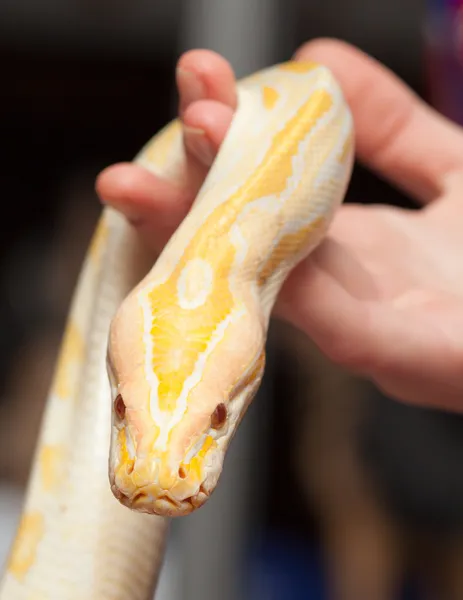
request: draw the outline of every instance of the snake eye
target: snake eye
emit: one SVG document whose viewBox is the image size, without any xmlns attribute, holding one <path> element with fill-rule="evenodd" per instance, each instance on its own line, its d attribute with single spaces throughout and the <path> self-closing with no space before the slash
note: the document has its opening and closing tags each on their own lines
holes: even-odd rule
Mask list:
<svg viewBox="0 0 463 600">
<path fill-rule="evenodd" d="M 118 394 L 114 402 L 114 409 L 117 416 L 121 421 L 125 418 L 126 408 L 124 401 L 121 394 Z"/>
<path fill-rule="evenodd" d="M 211 417 L 211 424 L 212 428 L 217 429 L 222 428 L 226 421 L 227 417 L 227 409 L 224 403 L 218 404 Z"/>
</svg>

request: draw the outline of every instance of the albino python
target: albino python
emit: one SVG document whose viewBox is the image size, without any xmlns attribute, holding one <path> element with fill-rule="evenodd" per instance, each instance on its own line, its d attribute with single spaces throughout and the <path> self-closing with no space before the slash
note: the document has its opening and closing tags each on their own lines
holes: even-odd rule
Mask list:
<svg viewBox="0 0 463 600">
<path fill-rule="evenodd" d="M 203 504 L 217 485 L 227 447 L 261 380 L 264 368 L 267 327 L 276 296 L 290 270 L 321 242 L 345 193 L 353 163 L 353 127 L 351 115 L 336 81 L 326 68 L 311 63 L 288 62 L 264 70 L 239 82 L 239 107 L 218 155 L 190 211 L 155 262 L 144 251 L 130 225 L 115 211 L 105 207 L 80 275 L 42 425 L 22 516 L 0 587 L 0 600 L 147 600 L 153 592 L 161 566 L 168 517 L 185 515 Z M 174 120 L 147 144 L 135 160 L 157 174 L 169 178 L 176 177 L 184 164 L 181 124 Z"/>
</svg>

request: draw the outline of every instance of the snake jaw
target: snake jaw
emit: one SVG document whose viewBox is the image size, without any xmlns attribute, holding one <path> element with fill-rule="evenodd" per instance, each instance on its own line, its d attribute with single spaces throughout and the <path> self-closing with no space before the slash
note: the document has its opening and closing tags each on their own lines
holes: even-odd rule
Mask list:
<svg viewBox="0 0 463 600">
<path fill-rule="evenodd" d="M 135 511 L 171 517 L 189 514 L 204 503 L 210 495 L 209 487 L 204 482 L 210 466 L 214 469 L 218 461 L 211 458 L 217 446 L 210 436 L 204 436 L 207 442 L 186 464 L 183 460 L 172 462 L 168 452 L 160 453 L 152 452 L 142 456 L 131 440 L 129 425 L 125 422 L 113 424 L 111 441 L 112 447 L 109 473 L 112 492 L 116 499 L 125 506 Z"/>
<path fill-rule="evenodd" d="M 172 461 L 172 457 L 166 452 L 159 454 L 152 453 L 142 457 L 136 454 L 132 457 L 127 450 L 126 435 L 127 425 L 113 428 L 110 470 L 110 480 L 112 493 L 121 504 L 135 511 L 169 517 L 183 516 L 189 514 L 203 505 L 212 493 L 222 470 L 228 427 L 221 431 L 215 441 L 210 433 L 217 433 L 213 428 L 209 428 L 199 437 L 190 454 L 183 456 L 180 460 Z"/>
<path fill-rule="evenodd" d="M 181 497 L 182 495 L 177 496 L 175 492 L 175 486 L 171 489 L 161 489 L 157 483 L 150 483 L 140 487 L 122 485 L 118 482 L 116 477 L 111 483 L 111 489 L 116 499 L 123 505 L 132 510 L 139 512 L 157 515 L 167 517 L 175 517 L 187 515 L 203 505 L 209 497 L 211 492 L 207 488 L 206 483 L 201 483 L 198 490 L 195 485 L 192 489 L 192 494 Z M 132 487 L 131 492 L 127 489 Z"/>
<path fill-rule="evenodd" d="M 130 509 L 139 512 L 171 518 L 188 515 L 205 504 L 210 495 L 203 485 L 201 485 L 198 493 L 180 501 L 175 499 L 166 491 L 155 498 L 150 491 L 150 486 L 141 489 L 131 498 L 124 495 L 117 487 L 113 486 L 111 488 L 115 497 L 125 506 Z"/>
</svg>

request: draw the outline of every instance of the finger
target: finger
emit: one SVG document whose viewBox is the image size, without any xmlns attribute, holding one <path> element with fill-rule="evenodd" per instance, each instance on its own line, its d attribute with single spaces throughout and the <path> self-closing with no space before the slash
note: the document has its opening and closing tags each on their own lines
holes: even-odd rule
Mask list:
<svg viewBox="0 0 463 600">
<path fill-rule="evenodd" d="M 209 168 L 214 160 L 233 118 L 233 110 L 230 106 L 209 100 L 205 100 L 194 103 L 184 112 L 184 143 L 189 152 L 197 158 L 204 166 Z"/>
<path fill-rule="evenodd" d="M 174 230 L 186 213 L 191 203 L 191 198 L 187 189 L 180 187 L 153 174 L 143 167 L 133 163 L 121 163 L 109 167 L 100 173 L 96 182 L 96 191 L 103 204 L 110 206 L 124 215 L 129 222 L 136 228 L 146 243 L 155 251 L 159 251 L 166 243 Z"/>
<path fill-rule="evenodd" d="M 192 50 L 182 55 L 177 64 L 176 79 L 179 95 L 179 114 L 182 119 L 183 114 L 190 104 L 200 100 L 208 99 L 217 101 L 234 109 L 237 103 L 236 84 L 234 73 L 229 63 L 217 53 L 207 50 Z"/>
<path fill-rule="evenodd" d="M 380 312 L 384 304 L 377 282 L 359 261 L 355 253 L 341 242 L 328 238 L 310 256 L 296 267 L 285 282 L 276 307 L 278 315 L 288 320 L 306 333 L 331 360 L 357 371 L 370 374 L 392 359 L 386 357 L 387 352 L 392 352 L 393 356 L 399 356 L 401 349 L 396 348 L 397 342 L 391 343 L 388 326 L 384 326 L 387 316 Z M 355 280 L 355 286 L 350 285 Z"/>
<path fill-rule="evenodd" d="M 222 56 L 209 50 L 192 50 L 182 55 L 177 64 L 176 79 L 179 92 L 179 116 L 185 126 L 190 125 L 185 120 L 186 113 L 195 103 L 208 100 L 217 102 L 234 109 L 237 101 L 236 84 L 232 67 Z M 186 159 L 182 171 L 182 185 L 188 189 L 193 200 L 201 186 L 207 174 L 211 159 L 211 152 L 204 164 L 205 154 L 198 155 L 195 151 L 199 148 L 193 143 L 187 143 L 186 148 Z M 200 144 L 199 147 L 206 145 Z"/>
<path fill-rule="evenodd" d="M 434 302 L 428 298 L 424 302 L 416 299 L 405 306 L 397 306 L 395 310 L 373 310 L 371 320 L 374 326 L 375 363 L 370 370 L 369 375 L 386 393 L 401 400 L 419 405 L 435 407 L 446 410 L 463 412 L 461 370 L 463 354 L 461 318 L 462 303 L 460 298 L 451 298 Z"/>
<path fill-rule="evenodd" d="M 322 39 L 304 44 L 296 54 L 296 59 L 316 61 L 327 66 L 339 81 L 352 111 L 355 125 L 357 152 L 361 161 L 413 195 L 421 202 L 428 202 L 444 191 L 447 174 L 463 168 L 463 134 L 462 129 L 442 116 L 418 98 L 406 85 L 384 66 L 348 44 L 335 40 Z"/>
<path fill-rule="evenodd" d="M 228 62 L 216 53 L 206 50 L 194 50 L 184 54 L 178 61 L 176 76 L 179 93 L 180 114 L 184 127 L 184 139 L 187 152 L 182 181 L 166 181 L 134 164 L 124 164 L 114 165 L 103 171 L 97 179 L 96 189 L 102 201 L 123 213 L 137 229 L 145 241 L 157 251 L 161 249 L 186 214 L 202 183 L 224 134 L 222 104 L 232 110 L 236 105 L 236 87 L 233 71 Z M 213 107 L 209 104 L 201 106 L 201 101 L 216 102 Z"/>
<path fill-rule="evenodd" d="M 322 351 L 333 361 L 353 368 L 366 365 L 371 357 L 364 343 L 359 343 L 365 336 L 365 300 L 375 296 L 374 286 L 370 285 L 368 275 L 362 271 L 355 259 L 351 259 L 347 248 L 329 238 L 291 272 L 280 293 L 275 308 L 275 314 L 291 323 L 306 333 Z M 341 272 L 347 278 L 362 279 L 363 296 L 361 300 L 348 291 L 348 288 L 337 275 Z"/>
<path fill-rule="evenodd" d="M 96 190 L 102 202 L 111 206 L 122 213 L 140 233 L 145 241 L 156 251 L 162 248 L 187 213 L 195 196 L 195 190 L 188 186 L 179 186 L 175 182 L 167 181 L 153 174 L 144 168 L 133 163 L 122 163 L 109 167 L 101 172 L 97 179 Z M 193 104 L 185 113 L 185 142 L 190 148 L 192 153 L 196 153 L 200 161 L 205 155 L 213 161 L 233 116 L 233 110 L 217 102 L 204 101 Z"/>
<path fill-rule="evenodd" d="M 366 272 L 342 245 L 329 239 L 295 269 L 284 285 L 276 306 L 276 314 L 290 322 L 309 336 L 324 354 L 334 362 L 372 380 L 391 396 L 410 403 L 462 410 L 461 366 L 463 353 L 462 335 L 460 323 L 461 300 L 436 301 L 434 307 L 427 296 L 420 294 L 389 304 L 378 301 L 378 291 Z M 347 279 L 352 278 L 363 279 L 360 289 L 355 295 L 348 291 Z M 344 283 L 339 275 L 343 271 Z"/>
</svg>

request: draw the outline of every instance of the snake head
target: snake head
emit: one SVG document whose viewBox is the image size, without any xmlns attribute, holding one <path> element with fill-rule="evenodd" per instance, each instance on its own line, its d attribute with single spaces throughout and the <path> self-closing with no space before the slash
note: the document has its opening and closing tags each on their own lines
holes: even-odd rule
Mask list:
<svg viewBox="0 0 463 600">
<path fill-rule="evenodd" d="M 137 319 L 125 319 L 124 306 L 113 324 L 108 353 L 108 371 L 112 392 L 112 428 L 109 472 L 112 492 L 121 503 L 133 510 L 172 517 L 188 514 L 204 504 L 216 487 L 228 446 L 236 430 L 259 386 L 263 375 L 265 358 L 262 330 L 257 319 L 237 319 L 224 334 L 221 344 L 209 356 L 210 360 L 201 360 L 201 356 L 195 360 L 197 373 L 184 377 L 180 386 L 178 379 L 182 366 L 186 364 L 192 352 L 192 340 L 187 336 L 176 336 L 171 330 L 168 342 L 159 334 L 155 341 L 161 348 L 157 360 L 156 378 L 148 376 L 147 365 L 153 365 L 153 356 L 146 357 L 144 347 L 136 342 Z"/>
</svg>

